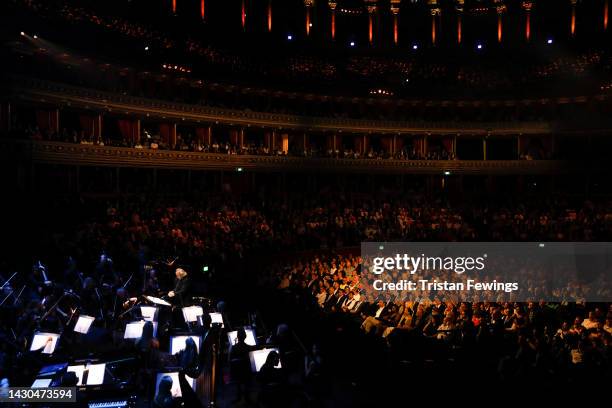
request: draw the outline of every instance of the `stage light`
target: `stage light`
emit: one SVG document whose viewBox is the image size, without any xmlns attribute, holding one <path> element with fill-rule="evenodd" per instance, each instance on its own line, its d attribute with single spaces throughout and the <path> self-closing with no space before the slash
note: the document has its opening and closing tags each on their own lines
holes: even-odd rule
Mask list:
<svg viewBox="0 0 612 408">
<path fill-rule="evenodd" d="M 444 171 L 444 175 L 447 176 L 448 176 L 452 173 L 449 171 Z"/>
<path fill-rule="evenodd" d="M 311 23 L 309 23 L 309 27 L 313 27 L 313 24 Z"/>
<path fill-rule="evenodd" d="M 293 38 L 291 34 L 287 35 L 287 40 L 291 41 Z"/>
<path fill-rule="evenodd" d="M 21 36 L 25 36 L 25 32 L 21 31 L 20 34 Z"/>
<path fill-rule="evenodd" d="M 351 47 L 354 47 L 355 46 L 355 42 L 353 41 L 351 41 L 350 44 Z"/>
<path fill-rule="evenodd" d="M 547 41 L 547 44 L 551 45 L 553 43 L 553 39 L 549 38 Z"/>
<path fill-rule="evenodd" d="M 36 39 L 39 37 L 37 35 L 33 35 L 33 38 Z"/>
<path fill-rule="evenodd" d="M 242 172 L 243 170 L 243 168 L 241 167 L 237 167 L 236 170 L 238 172 Z"/>
<path fill-rule="evenodd" d="M 483 45 L 480 43 L 477 44 L 477 49 L 480 50 L 483 48 Z"/>
<path fill-rule="evenodd" d="M 204 266 L 203 266 L 202 270 L 203 272 L 207 272 L 209 271 L 209 267 L 206 265 Z"/>
<path fill-rule="evenodd" d="M 417 50 L 418 49 L 418 45 L 416 44 L 415 43 L 412 47 L 413 50 Z"/>
<path fill-rule="evenodd" d="M 146 45 L 144 48 L 145 51 L 148 51 L 149 49 L 148 45 L 147 47 Z"/>
</svg>

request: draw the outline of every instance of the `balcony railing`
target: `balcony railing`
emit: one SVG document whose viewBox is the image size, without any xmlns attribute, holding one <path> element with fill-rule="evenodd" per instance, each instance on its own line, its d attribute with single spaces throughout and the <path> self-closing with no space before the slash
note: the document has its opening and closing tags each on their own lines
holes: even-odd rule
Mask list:
<svg viewBox="0 0 612 408">
<path fill-rule="evenodd" d="M 68 106 L 101 112 L 115 113 L 120 115 L 129 114 L 138 117 L 147 117 L 175 121 L 187 121 L 193 123 L 256 126 L 278 129 L 298 129 L 303 130 L 356 133 L 397 134 L 464 134 L 485 135 L 489 133 L 500 134 L 543 134 L 552 132 L 552 126 L 546 122 L 408 122 L 317 117 L 228 109 L 164 101 L 112 93 L 13 75 L 8 86 L 13 94 L 13 98 L 27 102 L 51 104 L 57 106 Z"/>
<path fill-rule="evenodd" d="M 62 164 L 66 165 L 157 168 L 201 170 L 286 171 L 312 171 L 401 174 L 441 174 L 448 172 L 455 174 L 545 174 L 562 173 L 572 171 L 571 163 L 553 160 L 530 161 L 520 160 L 436 160 L 356 159 L 239 155 L 143 149 L 43 141 L 18 141 L 2 138 L 0 145 L 3 151 L 18 151 L 36 163 Z"/>
</svg>

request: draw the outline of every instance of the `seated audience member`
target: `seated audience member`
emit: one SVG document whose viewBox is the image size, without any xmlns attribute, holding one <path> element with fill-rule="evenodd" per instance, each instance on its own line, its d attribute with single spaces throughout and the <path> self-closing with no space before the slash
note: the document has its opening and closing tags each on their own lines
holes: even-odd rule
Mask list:
<svg viewBox="0 0 612 408">
<path fill-rule="evenodd" d="M 594 311 L 590 311 L 588 315 L 588 318 L 586 319 L 582 322 L 582 326 L 584 326 L 584 328 L 588 330 L 595 329 L 598 327 L 599 321 L 596 317 L 596 316 Z"/>
</svg>

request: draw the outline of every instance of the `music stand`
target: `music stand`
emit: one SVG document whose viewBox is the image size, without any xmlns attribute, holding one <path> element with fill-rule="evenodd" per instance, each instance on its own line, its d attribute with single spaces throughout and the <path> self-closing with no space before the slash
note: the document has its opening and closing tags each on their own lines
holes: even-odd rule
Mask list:
<svg viewBox="0 0 612 408">
<path fill-rule="evenodd" d="M 37 351 L 42 349 L 42 354 L 51 354 L 55 351 L 58 341 L 60 337 L 60 334 L 52 333 L 39 332 L 34 334 L 30 347 L 30 351 Z M 48 342 L 48 338 L 52 338 L 50 342 Z"/>
<path fill-rule="evenodd" d="M 221 324 L 221 328 L 224 328 L 224 323 L 222 314 L 217 312 L 212 312 L 208 314 L 211 318 L 211 325 L 216 323 L 220 323 Z"/>
<path fill-rule="evenodd" d="M 172 304 L 160 298 L 151 296 L 144 296 L 148 301 L 154 304 L 164 306 L 172 306 Z"/>
<path fill-rule="evenodd" d="M 57 364 L 56 364 L 45 366 L 41 368 L 38 374 L 38 377 L 47 376 L 54 376 L 62 372 L 69 365 L 66 363 L 59 363 Z"/>
<path fill-rule="evenodd" d="M 252 371 L 256 373 L 260 371 L 261 367 L 265 364 L 267 357 L 270 352 L 275 351 L 279 353 L 279 348 L 263 348 L 265 349 L 257 350 L 249 352 L 249 358 L 251 363 L 251 367 Z M 279 363 L 274 368 L 281 368 L 281 363 L 279 359 Z"/>
<path fill-rule="evenodd" d="M 200 306 L 190 306 L 188 307 L 183 307 L 182 310 L 183 316 L 186 323 L 194 323 L 198 321 L 198 317 L 203 315 L 203 308 Z"/>
<path fill-rule="evenodd" d="M 104 377 L 106 369 L 106 363 L 101 363 L 99 364 L 90 364 L 84 365 L 68 366 L 67 372 L 73 372 L 77 375 L 78 381 L 77 386 L 81 386 L 85 385 L 89 386 L 96 385 L 102 385 L 104 381 Z M 85 384 L 83 378 L 86 377 Z"/>
<path fill-rule="evenodd" d="M 255 334 L 253 330 L 249 328 L 245 328 L 246 336 L 245 340 L 245 344 L 252 346 L 256 346 L 257 345 L 256 338 Z M 231 331 L 227 333 L 229 345 L 230 349 L 231 349 L 234 344 L 236 344 L 238 331 Z"/>
<path fill-rule="evenodd" d="M 201 344 L 201 340 L 202 340 L 201 336 L 189 335 L 178 335 L 170 337 L 170 355 L 174 355 L 178 353 L 186 348 L 186 342 L 187 338 L 192 338 L 195 342 L 197 351 L 199 352 Z"/>
<path fill-rule="evenodd" d="M 73 330 L 78 333 L 85 334 L 87 334 L 89 331 L 93 322 L 94 322 L 95 318 L 90 316 L 84 315 L 80 315 L 77 320 L 77 321 Z"/>
<path fill-rule="evenodd" d="M 173 382 L 171 390 L 171 394 L 174 398 L 178 398 L 182 397 L 182 394 L 179 381 L 179 372 L 163 372 L 157 374 L 155 391 L 155 395 L 159 394 L 158 393 L 159 387 L 161 380 L 164 376 L 170 376 Z M 186 375 L 185 377 L 190 386 L 195 390 L 196 380 Z"/>
<path fill-rule="evenodd" d="M 146 306 L 140 306 L 140 309 L 142 317 L 145 321 L 149 321 L 153 322 L 157 320 L 158 311 L 158 307 Z"/>
<path fill-rule="evenodd" d="M 127 323 L 124 334 L 124 339 L 139 339 L 142 335 L 143 329 L 146 322 L 144 321 L 138 321 L 136 322 Z M 157 327 L 157 322 L 151 322 L 153 325 L 153 336 L 156 337 Z"/>
<path fill-rule="evenodd" d="M 40 379 L 36 378 L 30 388 L 49 388 L 51 384 L 52 380 L 51 378 L 46 378 Z"/>
</svg>

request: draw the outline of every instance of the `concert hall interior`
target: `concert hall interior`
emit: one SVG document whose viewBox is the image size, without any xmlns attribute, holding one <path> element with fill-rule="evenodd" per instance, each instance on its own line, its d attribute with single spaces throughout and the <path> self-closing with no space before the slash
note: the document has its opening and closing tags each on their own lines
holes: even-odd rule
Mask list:
<svg viewBox="0 0 612 408">
<path fill-rule="evenodd" d="M 504 243 L 612 243 L 612 55 L 608 0 L 6 0 L 0 6 L 0 179 L 5 207 L 0 262 L 0 406 L 140 407 L 399 407 L 422 401 L 485 405 L 533 396 L 563 401 L 568 397 L 605 398 L 612 380 L 612 256 L 610 249 L 598 274 L 583 257 L 575 256 L 577 276 L 558 290 L 542 291 L 561 280 L 562 258 L 548 264 L 550 281 L 531 279 L 497 279 L 491 286 L 469 269 L 457 284 L 447 282 L 453 271 L 441 271 L 409 289 L 410 274 L 384 270 L 372 276 L 363 243 Z M 63 403 L 19 401 L 15 386 L 30 390 L 74 389 L 76 401 Z M 495 297 L 484 298 L 488 288 L 505 288 Z M 526 287 L 531 297 L 516 298 L 512 292 Z M 442 291 L 479 290 L 463 297 Z M 486 255 L 477 261 L 489 268 L 494 260 Z M 601 285 L 587 287 L 595 275 Z"/>
</svg>

